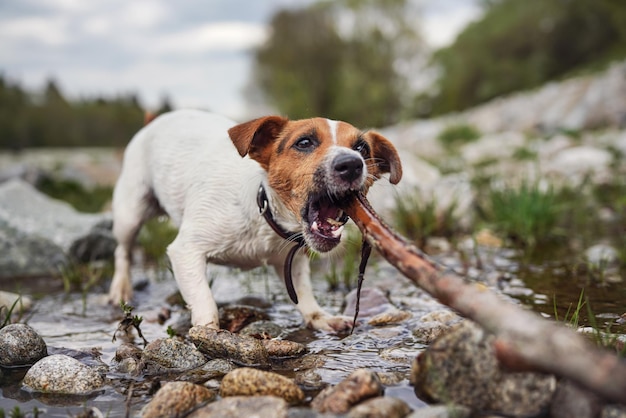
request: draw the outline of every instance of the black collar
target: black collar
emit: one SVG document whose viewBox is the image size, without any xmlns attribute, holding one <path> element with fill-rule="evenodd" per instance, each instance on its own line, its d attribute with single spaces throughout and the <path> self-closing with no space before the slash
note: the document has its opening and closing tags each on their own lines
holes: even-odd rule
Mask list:
<svg viewBox="0 0 626 418">
<path fill-rule="evenodd" d="M 272 213 L 264 186 L 261 183 L 257 195 L 257 203 L 260 213 L 264 218 L 270 227 L 274 230 L 277 235 L 286 240 L 296 243 L 290 250 L 285 261 L 284 272 L 284 277 L 286 288 L 291 300 L 296 304 L 298 304 L 298 298 L 293 285 L 291 270 L 292 262 L 296 252 L 301 248 L 305 247 L 306 243 L 302 234 L 288 232 L 281 226 L 277 223 Z"/>
<path fill-rule="evenodd" d="M 295 242 L 299 244 L 299 246 L 305 246 L 304 239 L 301 234 L 286 231 L 283 227 L 276 222 L 270 206 L 264 186 L 261 184 L 258 191 L 257 198 L 257 203 L 260 213 L 272 229 L 282 238 L 286 240 Z"/>
</svg>

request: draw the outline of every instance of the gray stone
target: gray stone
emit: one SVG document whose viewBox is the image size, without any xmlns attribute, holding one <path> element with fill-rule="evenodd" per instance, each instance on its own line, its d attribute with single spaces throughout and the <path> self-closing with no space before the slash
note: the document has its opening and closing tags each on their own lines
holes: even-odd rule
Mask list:
<svg viewBox="0 0 626 418">
<path fill-rule="evenodd" d="M 513 131 L 506 131 L 493 134 L 485 135 L 477 141 L 465 145 L 459 149 L 462 157 L 469 165 L 475 165 L 486 161 L 510 158 L 516 150 L 524 145 L 526 141 L 524 134 Z"/>
<path fill-rule="evenodd" d="M 222 397 L 235 396 L 275 396 L 284 399 L 287 403 L 295 405 L 300 404 L 304 398 L 304 394 L 300 388 L 295 384 L 293 380 L 273 372 L 264 371 L 256 369 L 244 367 L 232 371 L 225 376 L 222 380 L 220 388 L 220 394 Z"/>
<path fill-rule="evenodd" d="M 162 338 L 150 342 L 144 349 L 142 353 L 142 359 L 148 364 L 155 364 L 161 367 L 169 369 L 187 370 L 202 366 L 207 361 L 203 354 L 195 347 L 173 338 Z"/>
<path fill-rule="evenodd" d="M 273 396 L 254 396 L 250 397 L 244 396 L 234 396 L 221 399 L 202 407 L 187 415 L 188 418 L 239 418 L 244 417 L 267 418 L 286 418 L 288 415 L 288 404 L 284 399 Z"/>
<path fill-rule="evenodd" d="M 23 379 L 23 384 L 33 390 L 39 392 L 61 394 L 88 394 L 101 388 L 104 383 L 103 377 L 96 371 L 92 368 L 71 357 L 60 354 L 56 354 L 41 359 L 30 368 Z"/>
<path fill-rule="evenodd" d="M 548 408 L 557 383 L 553 376 L 534 373 L 505 373 L 499 366 L 493 347 L 494 336 L 488 334 L 472 322 L 466 320 L 455 326 L 436 340 L 422 353 L 415 359 L 411 373 L 411 379 L 418 397 L 427 401 L 451 403 L 466 406 L 475 412 L 488 411 L 514 416 L 535 416 Z"/>
<path fill-rule="evenodd" d="M 47 356 L 47 347 L 42 337 L 31 327 L 25 324 L 10 324 L 0 329 L 0 365 L 9 367 L 14 366 L 30 365 Z"/>
<path fill-rule="evenodd" d="M 609 245 L 605 244 L 597 244 L 588 248 L 585 252 L 585 257 L 587 261 L 597 267 L 606 267 L 614 265 L 619 262 L 619 254 L 617 250 L 613 247 Z"/>
<path fill-rule="evenodd" d="M 115 242 L 110 229 L 110 214 L 88 214 L 77 212 L 67 203 L 50 198 L 39 192 L 29 184 L 19 179 L 13 179 L 0 185 L 0 260 L 0 277 L 13 277 L 58 274 L 60 267 L 68 262 L 70 258 L 82 261 L 111 258 Z"/>
<path fill-rule="evenodd" d="M 566 380 L 561 380 L 558 385 L 550 407 L 550 414 L 551 418 L 567 418 L 571 417 L 582 418 L 594 418 L 600 416 L 603 405 L 603 401 L 596 395 L 588 391 L 581 388 L 570 381 Z"/>
<path fill-rule="evenodd" d="M 166 383 L 159 389 L 151 401 L 143 408 L 141 416 L 144 418 L 169 417 L 179 417 L 184 416 L 191 410 L 206 402 L 214 400 L 216 396 L 214 392 L 200 385 L 188 382 L 182 382 L 176 381 Z"/>
<path fill-rule="evenodd" d="M 238 333 L 241 335 L 246 335 L 255 337 L 268 338 L 276 338 L 280 336 L 283 332 L 283 328 L 277 324 L 273 322 L 266 320 L 260 320 L 247 325 Z"/>
<path fill-rule="evenodd" d="M 571 184 L 575 186 L 580 184 L 589 175 L 594 182 L 608 180 L 612 177 L 610 169 L 610 165 L 613 158 L 609 151 L 591 146 L 579 146 L 565 149 L 559 152 L 547 163 L 544 171 L 546 175 L 566 180 Z"/>
</svg>

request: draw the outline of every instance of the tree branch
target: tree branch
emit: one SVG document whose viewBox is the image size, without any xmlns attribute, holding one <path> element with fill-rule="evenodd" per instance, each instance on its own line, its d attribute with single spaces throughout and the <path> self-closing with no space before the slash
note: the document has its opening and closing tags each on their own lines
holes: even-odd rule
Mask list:
<svg viewBox="0 0 626 418">
<path fill-rule="evenodd" d="M 504 366 L 517 370 L 530 370 L 546 372 L 570 379 L 610 401 L 626 403 L 626 362 L 606 350 L 600 349 L 572 330 L 555 322 L 545 320 L 535 313 L 523 309 L 504 300 L 483 286 L 466 283 L 462 278 L 450 271 L 446 271 L 388 227 L 373 210 L 364 196 L 359 195 L 344 209 L 357 225 L 368 242 L 386 259 L 415 284 L 446 305 L 468 318 L 473 320 L 489 332 L 496 336 L 495 349 L 498 359 Z"/>
</svg>

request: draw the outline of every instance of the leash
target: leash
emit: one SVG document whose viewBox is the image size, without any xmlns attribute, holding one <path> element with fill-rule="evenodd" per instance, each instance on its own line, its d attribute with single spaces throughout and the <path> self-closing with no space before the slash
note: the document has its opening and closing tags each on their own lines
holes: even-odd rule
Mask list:
<svg viewBox="0 0 626 418">
<path fill-rule="evenodd" d="M 293 285 L 292 274 L 292 265 L 296 252 L 302 248 L 306 247 L 306 242 L 301 234 L 293 233 L 285 230 L 282 226 L 277 223 L 271 210 L 264 186 L 261 183 L 257 195 L 257 203 L 260 213 L 274 232 L 282 238 L 297 243 L 290 250 L 287 256 L 284 267 L 284 280 L 288 295 L 294 304 L 298 304 L 298 299 L 297 294 Z M 357 297 L 353 325 L 350 334 L 353 333 L 359 311 L 360 299 L 360 295 L 366 267 L 372 248 L 370 244 L 364 239 L 362 243 L 361 254 L 361 260 L 359 265 L 359 269 L 357 289 Z"/>
<path fill-rule="evenodd" d="M 298 250 L 306 246 L 306 242 L 301 234 L 293 233 L 287 231 L 277 223 L 272 213 L 264 186 L 261 183 L 257 195 L 257 203 L 260 213 L 264 218 L 268 224 L 274 231 L 278 235 L 282 238 L 296 243 L 296 245 L 291 248 L 287 256 L 284 267 L 284 280 L 288 295 L 294 304 L 298 304 L 298 299 L 297 294 L 293 285 L 292 274 L 292 264 L 294 256 Z"/>
</svg>

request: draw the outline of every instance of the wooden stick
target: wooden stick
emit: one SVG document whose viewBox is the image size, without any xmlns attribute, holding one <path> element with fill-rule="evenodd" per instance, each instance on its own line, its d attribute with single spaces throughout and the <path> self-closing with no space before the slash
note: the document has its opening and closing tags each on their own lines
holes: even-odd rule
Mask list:
<svg viewBox="0 0 626 418">
<path fill-rule="evenodd" d="M 626 404 L 626 362 L 608 351 L 594 346 L 582 336 L 560 324 L 542 318 L 536 314 L 504 300 L 484 286 L 466 283 L 461 277 L 438 266 L 414 246 L 397 234 L 380 219 L 364 196 L 360 195 L 343 208 L 360 229 L 365 239 L 386 259 L 414 283 L 444 304 L 477 323 L 496 337 L 494 349 L 501 364 L 511 369 L 546 372 L 567 378 L 596 393 L 607 400 Z"/>
</svg>

